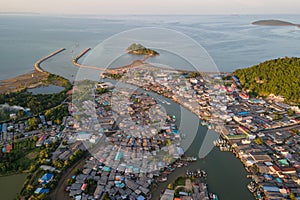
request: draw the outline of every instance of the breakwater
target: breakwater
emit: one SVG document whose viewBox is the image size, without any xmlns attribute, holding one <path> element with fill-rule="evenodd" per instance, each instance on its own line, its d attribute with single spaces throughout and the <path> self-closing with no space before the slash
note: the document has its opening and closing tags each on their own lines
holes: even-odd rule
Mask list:
<svg viewBox="0 0 300 200">
<path fill-rule="evenodd" d="M 50 58 L 65 50 L 65 48 L 60 48 L 62 49 L 59 49 L 48 55 L 41 59 L 37 61 L 34 65 L 35 70 L 41 73 L 47 73 L 46 71 L 42 69 L 40 65 L 41 65 L 41 63 Z"/>
<path fill-rule="evenodd" d="M 96 70 L 100 70 L 102 71 L 106 69 L 104 68 L 102 68 L 93 66 L 89 66 L 83 65 L 79 63 L 78 62 L 79 59 L 81 58 L 87 53 L 91 50 L 91 48 L 87 48 L 83 50 L 80 54 L 73 58 L 72 63 L 74 65 L 80 68 L 86 68 Z"/>
<path fill-rule="evenodd" d="M 78 60 L 82 57 L 88 52 L 92 49 L 91 48 L 87 48 L 83 50 L 80 54 L 73 58 L 72 63 L 74 65 L 78 67 L 86 67 L 82 65 L 83 64 L 78 63 Z"/>
</svg>

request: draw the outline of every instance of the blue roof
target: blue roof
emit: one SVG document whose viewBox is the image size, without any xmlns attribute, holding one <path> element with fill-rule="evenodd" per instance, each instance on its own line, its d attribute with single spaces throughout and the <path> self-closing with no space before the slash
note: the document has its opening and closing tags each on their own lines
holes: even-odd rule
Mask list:
<svg viewBox="0 0 300 200">
<path fill-rule="evenodd" d="M 137 200 L 145 200 L 145 198 L 144 197 L 140 195 L 140 196 L 137 197 Z"/>
<path fill-rule="evenodd" d="M 267 179 L 273 179 L 273 177 L 272 176 L 268 174 L 264 174 L 264 177 Z"/>
<path fill-rule="evenodd" d="M 49 193 L 49 189 L 43 188 L 38 188 L 33 192 L 36 194 L 40 194 L 44 193 L 48 194 Z"/>
<path fill-rule="evenodd" d="M 277 177 L 276 180 L 278 183 L 282 183 L 282 180 L 281 179 Z"/>
<path fill-rule="evenodd" d="M 47 173 L 43 175 L 39 180 L 41 182 L 43 183 L 41 184 L 46 184 L 52 179 L 54 175 L 51 173 Z"/>
<path fill-rule="evenodd" d="M 242 112 L 238 112 L 238 115 L 242 116 L 240 115 L 246 115 L 250 113 L 247 111 L 240 111 Z"/>
<path fill-rule="evenodd" d="M 104 166 L 102 170 L 108 172 L 110 172 L 111 168 L 110 170 L 110 167 Z"/>
<path fill-rule="evenodd" d="M 263 186 L 263 188 L 265 191 L 272 192 L 279 192 L 279 188 L 274 186 Z"/>
<path fill-rule="evenodd" d="M 30 117 L 31 115 L 30 111 L 25 109 L 24 111 L 27 116 Z"/>
<path fill-rule="evenodd" d="M 125 184 L 123 183 L 118 183 L 117 182 L 116 187 L 121 188 L 125 187 Z"/>
<path fill-rule="evenodd" d="M 121 161 L 119 160 L 122 158 L 123 154 L 122 152 L 117 152 L 116 157 L 115 155 L 115 160 Z"/>
</svg>

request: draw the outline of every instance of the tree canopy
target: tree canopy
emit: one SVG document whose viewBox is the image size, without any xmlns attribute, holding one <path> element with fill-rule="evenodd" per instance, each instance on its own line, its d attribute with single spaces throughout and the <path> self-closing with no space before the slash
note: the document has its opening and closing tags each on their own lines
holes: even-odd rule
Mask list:
<svg viewBox="0 0 300 200">
<path fill-rule="evenodd" d="M 238 76 L 240 80 L 241 84 L 244 89 L 248 89 L 250 94 L 262 96 L 266 96 L 270 94 L 283 95 L 287 100 L 299 103 L 300 101 L 300 58 L 292 57 L 293 58 L 286 57 L 267 61 L 251 67 L 242 69 L 239 69 L 234 72 L 234 75 Z"/>
</svg>

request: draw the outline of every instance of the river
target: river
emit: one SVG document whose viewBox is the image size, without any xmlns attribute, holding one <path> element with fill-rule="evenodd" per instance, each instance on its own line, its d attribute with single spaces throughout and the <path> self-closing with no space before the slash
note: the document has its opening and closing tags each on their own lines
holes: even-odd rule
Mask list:
<svg viewBox="0 0 300 200">
<path fill-rule="evenodd" d="M 13 175 L 5 176 L 0 177 L 0 185 L 1 195 L 0 199 L 7 200 L 11 200 L 16 198 L 16 194 L 19 193 L 24 182 L 27 174 L 23 173 L 24 174 L 17 174 Z"/>
<path fill-rule="evenodd" d="M 195 162 L 189 164 L 188 167 L 177 168 L 173 173 L 168 176 L 168 181 L 163 183 L 159 183 L 157 188 L 152 194 L 155 200 L 159 197 L 161 190 L 167 188 L 168 184 L 173 182 L 177 177 L 185 175 L 187 169 L 191 170 L 199 168 L 204 169 L 207 173 L 207 183 L 210 192 L 216 193 L 221 200 L 239 200 L 243 199 L 248 200 L 254 199 L 254 198 L 247 188 L 247 184 L 251 181 L 246 178 L 247 173 L 242 163 L 230 152 L 222 152 L 211 144 L 212 150 L 203 158 L 199 159 Z M 170 105 L 163 103 L 162 104 L 165 108 L 168 114 L 176 116 L 176 124 L 179 128 L 180 132 L 185 134 L 186 136 L 183 140 L 183 145 L 187 156 L 198 156 L 202 146 L 207 145 L 202 142 L 206 142 L 215 137 L 216 132 L 209 130 L 200 124 L 200 120 L 197 116 L 181 106 L 166 98 L 151 92 L 148 92 L 150 96 L 170 103 Z M 195 126 L 198 130 L 194 133 Z"/>
<path fill-rule="evenodd" d="M 171 183 L 177 178 L 185 175 L 187 169 L 192 170 L 199 169 L 204 169 L 207 173 L 206 183 L 208 184 L 209 191 L 218 195 L 220 200 L 252 200 L 254 197 L 247 188 L 247 184 L 251 181 L 246 178 L 247 172 L 241 162 L 237 159 L 233 153 L 229 152 L 222 152 L 216 147 L 214 147 L 212 141 L 219 138 L 219 134 L 212 130 L 208 130 L 206 126 L 202 126 L 199 118 L 194 114 L 182 106 L 163 96 L 139 88 L 138 91 L 145 92 L 156 99 L 159 104 L 164 107 L 168 115 L 176 115 L 176 124 L 179 128 L 179 132 L 183 137 L 181 144 L 187 156 L 195 156 L 199 159 L 195 162 L 190 163 L 187 167 L 178 168 L 168 176 L 168 182 L 160 183 L 152 194 L 153 200 L 158 200 L 160 195 L 161 190 L 166 189 L 169 183 Z M 120 84 L 132 88 L 136 88 L 134 86 L 123 83 Z M 102 81 L 109 81 L 115 83 L 117 82 L 109 79 L 105 79 Z"/>
</svg>

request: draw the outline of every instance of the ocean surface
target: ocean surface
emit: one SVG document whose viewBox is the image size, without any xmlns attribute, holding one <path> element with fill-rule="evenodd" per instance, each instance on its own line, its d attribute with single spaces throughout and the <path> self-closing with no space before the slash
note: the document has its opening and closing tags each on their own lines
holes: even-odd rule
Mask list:
<svg viewBox="0 0 300 200">
<path fill-rule="evenodd" d="M 287 56 L 299 56 L 300 52 L 299 48 L 300 42 L 300 29 L 295 27 L 277 27 L 259 26 L 251 25 L 251 22 L 263 19 L 278 19 L 300 24 L 300 15 L 223 15 L 178 16 L 174 15 L 168 16 L 60 16 L 26 15 L 15 15 L 1 14 L 0 19 L 0 79 L 4 79 L 28 72 L 32 71 L 34 62 L 55 50 L 64 47 L 68 50 L 43 63 L 43 67 L 48 71 L 68 77 L 73 77 L 76 73 L 77 68 L 71 65 L 72 58 L 87 47 L 96 47 L 104 41 L 112 36 L 121 32 L 136 28 L 153 27 L 171 29 L 182 33 L 189 37 L 202 46 L 209 54 L 220 71 L 232 71 L 236 69 L 250 66 L 264 61 L 270 59 Z M 173 40 L 177 43 L 179 49 L 183 51 L 190 51 L 189 47 L 180 41 Z M 113 63 L 124 63 L 114 59 Z M 152 61 L 156 62 L 158 58 L 153 58 Z M 165 61 L 168 56 L 161 59 Z M 155 36 L 152 41 L 156 41 Z M 101 67 L 101 62 L 97 64 Z"/>
</svg>

